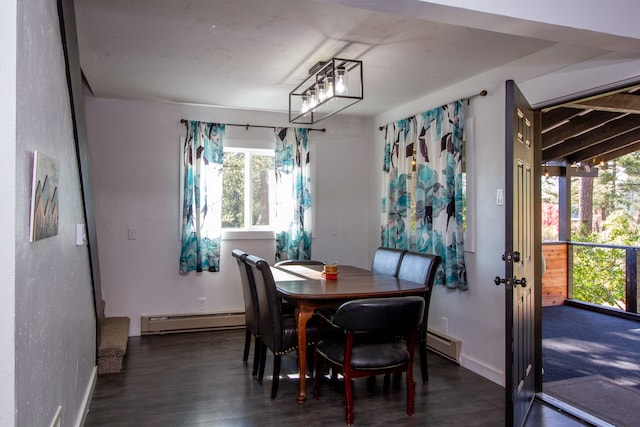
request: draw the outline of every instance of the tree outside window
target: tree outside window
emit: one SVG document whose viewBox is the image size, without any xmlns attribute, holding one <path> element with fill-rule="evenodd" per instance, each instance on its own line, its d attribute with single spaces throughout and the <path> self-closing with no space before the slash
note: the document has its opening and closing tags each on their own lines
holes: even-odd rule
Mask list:
<svg viewBox="0 0 640 427">
<path fill-rule="evenodd" d="M 274 217 L 273 213 L 274 197 L 273 193 L 275 179 L 273 150 L 262 150 L 240 149 L 224 149 L 223 175 L 222 227 L 229 229 L 258 229 L 270 226 Z"/>
</svg>

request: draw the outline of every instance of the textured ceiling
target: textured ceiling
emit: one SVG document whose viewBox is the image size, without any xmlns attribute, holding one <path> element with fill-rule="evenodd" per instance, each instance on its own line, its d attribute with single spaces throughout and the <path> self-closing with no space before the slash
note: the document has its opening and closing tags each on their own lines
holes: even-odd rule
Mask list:
<svg viewBox="0 0 640 427">
<path fill-rule="evenodd" d="M 384 112 L 439 89 L 544 49 L 554 42 L 428 21 L 422 19 L 310 0 L 84 0 L 75 2 L 82 71 L 94 95 L 100 97 L 178 102 L 272 111 L 287 111 L 288 93 L 307 76 L 309 70 L 316 62 L 336 56 L 363 61 L 364 79 L 364 100 L 348 109 L 345 113 L 369 116 Z"/>
<path fill-rule="evenodd" d="M 467 9 L 446 8 L 436 3 L 410 0 L 379 1 L 370 0 L 77 0 L 75 6 L 82 71 L 91 90 L 97 97 L 187 103 L 266 111 L 286 112 L 288 107 L 288 93 L 307 77 L 309 69 L 318 62 L 335 57 L 363 60 L 365 99 L 341 113 L 367 117 L 383 113 L 445 87 L 541 51 L 557 43 L 591 50 L 594 57 L 607 51 L 640 52 L 640 41 L 635 38 L 478 12 Z M 615 94 L 600 95 L 591 99 L 553 108 L 543 114 L 543 161 L 560 164 L 573 163 L 594 164 L 640 148 L 640 103 L 634 87 Z M 614 13 L 605 7 L 599 13 Z"/>
</svg>

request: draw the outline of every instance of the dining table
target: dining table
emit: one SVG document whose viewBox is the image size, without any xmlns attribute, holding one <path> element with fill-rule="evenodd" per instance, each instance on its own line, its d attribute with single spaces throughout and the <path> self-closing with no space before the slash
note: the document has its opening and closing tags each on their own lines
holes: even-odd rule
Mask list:
<svg viewBox="0 0 640 427">
<path fill-rule="evenodd" d="M 339 265 L 336 279 L 328 279 L 323 272 L 324 265 L 311 265 L 286 264 L 271 267 L 277 291 L 280 297 L 295 306 L 298 340 L 299 390 L 296 401 L 302 404 L 306 399 L 307 333 L 307 323 L 317 310 L 325 308 L 336 308 L 346 301 L 357 299 L 417 295 L 424 295 L 428 288 L 428 284 L 402 280 L 390 275 L 378 274 L 362 268 L 346 265 Z"/>
</svg>

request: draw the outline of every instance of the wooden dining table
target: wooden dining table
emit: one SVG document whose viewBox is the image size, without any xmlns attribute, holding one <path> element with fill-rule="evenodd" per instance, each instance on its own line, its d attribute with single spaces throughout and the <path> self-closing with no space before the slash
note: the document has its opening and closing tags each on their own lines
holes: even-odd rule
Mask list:
<svg viewBox="0 0 640 427">
<path fill-rule="evenodd" d="M 343 303 L 352 299 L 416 295 L 423 295 L 428 289 L 428 285 L 399 279 L 392 276 L 374 273 L 368 270 L 352 266 L 339 265 L 337 279 L 333 280 L 326 279 L 322 273 L 323 265 L 297 265 L 291 264 L 271 268 L 278 293 L 282 298 L 295 306 L 298 336 L 299 392 L 296 398 L 298 403 L 304 403 L 306 399 L 306 384 L 307 348 L 306 326 L 308 321 L 319 308 L 337 308 Z"/>
</svg>

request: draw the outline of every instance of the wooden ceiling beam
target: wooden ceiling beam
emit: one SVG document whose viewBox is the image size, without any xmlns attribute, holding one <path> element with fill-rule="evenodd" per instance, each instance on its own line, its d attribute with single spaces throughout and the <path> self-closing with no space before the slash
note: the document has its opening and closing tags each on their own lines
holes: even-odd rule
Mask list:
<svg viewBox="0 0 640 427">
<path fill-rule="evenodd" d="M 542 133 L 548 132 L 550 130 L 574 117 L 584 113 L 583 109 L 565 108 L 557 108 L 545 112 L 542 116 Z"/>
<path fill-rule="evenodd" d="M 551 147 L 568 139 L 592 130 L 604 124 L 622 117 L 624 117 L 617 113 L 602 111 L 591 111 L 589 113 L 573 117 L 566 123 L 553 129 L 546 133 L 542 133 L 542 145 L 543 149 Z"/>
<path fill-rule="evenodd" d="M 586 109 L 594 109 L 602 111 L 607 111 L 621 113 L 640 114 L 640 95 L 625 93 L 619 93 L 592 99 L 567 104 L 568 107 Z"/>
<path fill-rule="evenodd" d="M 640 128 L 640 115 L 631 115 L 622 120 L 615 120 L 609 123 L 605 126 L 601 126 L 596 128 L 590 132 L 565 140 L 562 144 L 558 144 L 547 149 L 542 149 L 542 158 L 548 161 L 565 158 L 577 152 L 595 145 L 623 133 Z"/>
<path fill-rule="evenodd" d="M 608 139 L 601 143 L 576 152 L 567 157 L 567 161 L 569 164 L 578 163 L 598 163 L 603 160 L 606 161 L 613 159 L 611 153 L 624 149 L 631 146 L 636 146 L 640 141 L 640 129 L 633 130 Z"/>
<path fill-rule="evenodd" d="M 610 152 L 603 156 L 603 160 L 606 162 L 616 159 L 624 155 L 632 153 L 640 150 L 640 141 L 626 146 Z"/>
</svg>

